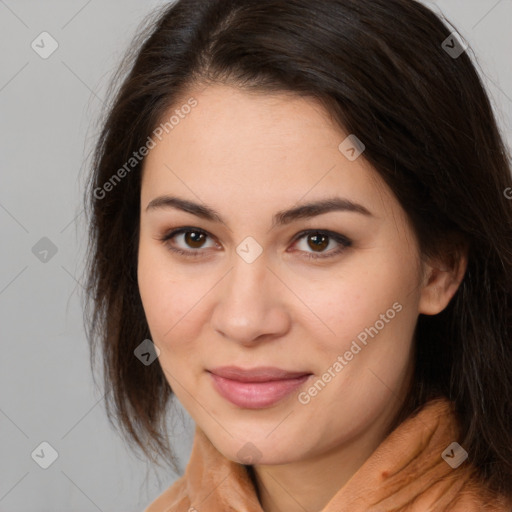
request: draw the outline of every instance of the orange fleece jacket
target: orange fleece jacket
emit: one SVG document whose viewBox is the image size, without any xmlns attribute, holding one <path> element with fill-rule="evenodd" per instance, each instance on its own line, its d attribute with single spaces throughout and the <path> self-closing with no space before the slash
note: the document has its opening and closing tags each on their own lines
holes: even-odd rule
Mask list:
<svg viewBox="0 0 512 512">
<path fill-rule="evenodd" d="M 477 480 L 473 466 L 466 460 L 454 469 L 440 456 L 452 442 L 457 441 L 459 431 L 451 402 L 444 399 L 436 399 L 426 404 L 418 414 L 401 423 L 379 446 L 345 485 L 341 487 L 325 506 L 321 512 L 512 512 L 512 502 L 504 497 L 494 495 Z M 227 459 L 212 444 L 201 429 L 196 428 L 192 452 L 184 475 L 147 507 L 144 512 L 264 512 L 259 502 L 256 490 L 245 466 Z"/>
</svg>

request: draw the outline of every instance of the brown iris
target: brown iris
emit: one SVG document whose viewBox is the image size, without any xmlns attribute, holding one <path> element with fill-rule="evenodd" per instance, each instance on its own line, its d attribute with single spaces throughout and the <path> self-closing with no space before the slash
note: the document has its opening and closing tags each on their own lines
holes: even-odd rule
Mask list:
<svg viewBox="0 0 512 512">
<path fill-rule="evenodd" d="M 200 248 L 204 241 L 204 239 L 206 235 L 203 233 L 193 231 L 189 231 L 185 233 L 185 242 L 191 247 L 196 248 Z M 196 244 L 198 245 L 193 245 Z"/>
<path fill-rule="evenodd" d="M 308 236 L 308 243 L 309 244 L 312 249 L 326 249 L 324 248 L 328 246 L 328 241 L 329 237 L 325 235 L 321 234 L 313 234 Z M 311 241 L 313 241 L 314 246 L 310 244 L 309 243 Z"/>
</svg>

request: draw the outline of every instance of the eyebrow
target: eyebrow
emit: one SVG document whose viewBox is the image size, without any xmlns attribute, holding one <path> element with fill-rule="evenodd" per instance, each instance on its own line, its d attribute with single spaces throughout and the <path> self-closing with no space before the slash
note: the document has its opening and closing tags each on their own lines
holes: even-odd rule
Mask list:
<svg viewBox="0 0 512 512">
<path fill-rule="evenodd" d="M 350 212 L 358 213 L 367 216 L 373 217 L 373 215 L 368 209 L 361 205 L 345 198 L 335 197 L 325 199 L 306 203 L 290 209 L 278 211 L 273 217 L 272 224 L 272 229 L 278 226 L 289 224 L 296 220 L 311 218 L 326 213 L 335 211 Z M 146 211 L 168 208 L 178 209 L 192 214 L 209 221 L 226 224 L 219 213 L 210 207 L 203 205 L 184 199 L 173 196 L 165 195 L 151 200 L 147 206 Z"/>
</svg>

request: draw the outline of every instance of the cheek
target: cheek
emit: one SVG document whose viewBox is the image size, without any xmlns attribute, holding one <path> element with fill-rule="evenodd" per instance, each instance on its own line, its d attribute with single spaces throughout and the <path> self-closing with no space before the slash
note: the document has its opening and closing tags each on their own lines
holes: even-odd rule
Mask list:
<svg viewBox="0 0 512 512">
<path fill-rule="evenodd" d="M 140 295 L 148 324 L 155 343 L 159 346 L 165 340 L 171 337 L 177 323 L 187 312 L 190 308 L 188 304 L 192 298 L 189 299 L 187 292 L 190 286 L 186 279 L 179 277 L 171 268 L 168 261 L 163 258 L 161 249 L 152 247 L 148 244 L 141 243 L 139 250 L 137 278 Z"/>
<path fill-rule="evenodd" d="M 296 318 L 297 324 L 307 322 L 310 329 L 318 325 L 318 334 L 333 339 L 338 345 L 343 340 L 372 325 L 378 320 L 380 315 L 391 309 L 390 316 L 394 315 L 393 304 L 398 303 L 405 309 L 418 298 L 413 292 L 416 282 L 415 270 L 410 260 L 406 266 L 403 261 L 391 254 L 382 254 L 378 257 L 369 253 L 354 255 L 353 259 L 340 267 L 327 270 L 321 275 L 304 273 L 300 276 L 288 276 L 287 282 L 293 282 L 293 291 L 304 305 L 296 309 L 301 318 Z M 396 316 L 406 316 L 402 313 Z"/>
<path fill-rule="evenodd" d="M 324 375 L 327 381 L 335 374 L 330 389 L 324 396 L 326 400 L 340 401 L 357 409 L 362 404 L 369 407 L 372 402 L 376 406 L 390 397 L 390 389 L 398 394 L 403 387 L 403 380 L 412 357 L 413 339 L 417 316 L 418 293 L 414 292 L 417 277 L 412 258 L 405 264 L 398 251 L 382 252 L 379 258 L 369 254 L 359 257 L 330 278 L 317 281 L 314 286 L 303 278 L 297 292 L 308 298 L 307 304 L 318 316 L 308 313 L 307 328 L 315 347 L 312 351 L 318 356 L 311 359 L 318 363 L 316 369 L 322 373 L 330 371 L 330 375 Z"/>
<path fill-rule="evenodd" d="M 180 374 L 195 361 L 197 366 L 199 352 L 202 326 L 207 325 L 206 301 L 201 299 L 205 297 L 214 284 L 210 278 L 198 279 L 192 268 L 186 269 L 172 265 L 170 259 L 161 248 L 142 243 L 139 250 L 138 269 L 138 285 L 144 310 L 153 342 L 160 350 L 160 364 L 172 374 Z"/>
</svg>

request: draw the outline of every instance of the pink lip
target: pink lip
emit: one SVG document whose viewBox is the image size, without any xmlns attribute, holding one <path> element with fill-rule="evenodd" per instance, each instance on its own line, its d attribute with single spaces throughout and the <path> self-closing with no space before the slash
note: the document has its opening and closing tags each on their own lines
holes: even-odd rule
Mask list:
<svg viewBox="0 0 512 512">
<path fill-rule="evenodd" d="M 269 367 L 261 367 L 253 369 L 243 369 L 235 367 L 224 367 L 212 369 L 208 371 L 212 378 L 215 387 L 219 394 L 237 406 L 252 409 L 256 409 L 270 406 L 290 394 L 305 382 L 311 374 L 306 372 L 291 372 L 277 368 Z"/>
</svg>

